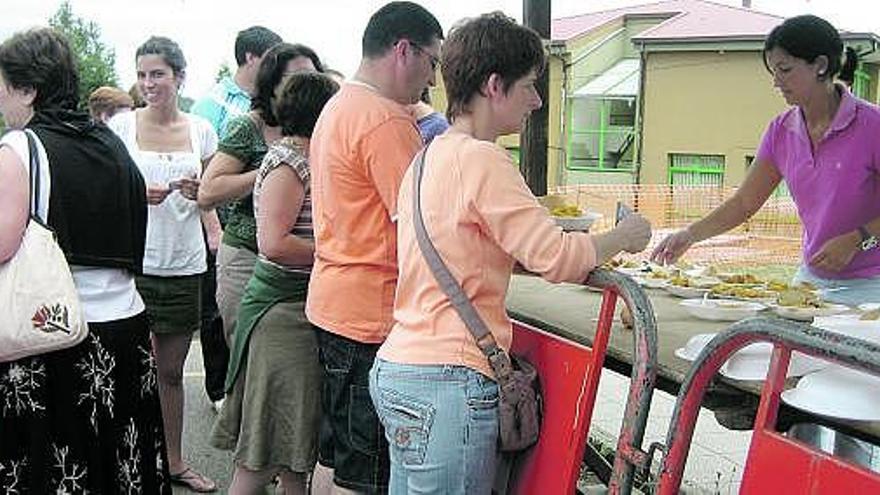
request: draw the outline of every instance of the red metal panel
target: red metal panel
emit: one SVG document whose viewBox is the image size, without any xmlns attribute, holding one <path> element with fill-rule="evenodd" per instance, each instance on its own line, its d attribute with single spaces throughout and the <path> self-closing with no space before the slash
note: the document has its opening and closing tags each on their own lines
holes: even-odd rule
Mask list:
<svg viewBox="0 0 880 495">
<path fill-rule="evenodd" d="M 739 493 L 752 494 L 880 494 L 880 474 L 785 436 L 775 431 L 780 398 L 793 349 L 806 354 L 821 357 L 880 376 L 880 346 L 869 342 L 828 332 L 821 329 L 773 318 L 755 317 L 737 323 L 711 341 L 700 355 L 683 382 L 666 439 L 667 452 L 663 460 L 658 494 L 671 495 L 678 493 L 698 410 L 709 379 L 733 353 L 752 342 L 767 341 L 775 343 L 767 379 L 763 388 Z"/>
<path fill-rule="evenodd" d="M 563 494 L 574 492 L 584 452 L 590 420 L 595 402 L 598 379 L 594 381 L 595 385 L 588 387 L 588 377 L 601 371 L 601 356 L 596 364 L 596 353 L 591 349 L 520 323 L 514 322 L 513 353 L 526 357 L 537 369 L 540 374 L 543 398 L 544 414 L 539 441 L 527 455 L 517 477 L 513 492 L 517 494 L 534 494 L 538 493 Z"/>
<path fill-rule="evenodd" d="M 803 474 L 809 472 L 812 459 L 808 452 L 797 449 L 792 450 L 783 445 L 787 439 L 780 440 L 771 435 L 755 431 L 753 435 L 739 493 L 748 494 L 775 493 L 779 494 L 790 493 L 809 493 L 809 478 Z"/>
<path fill-rule="evenodd" d="M 815 495 L 859 494 L 880 493 L 880 474 L 868 470 L 779 434 L 763 431 L 755 431 L 744 472 L 740 493 L 746 494 L 781 493 L 801 493 Z"/>
</svg>

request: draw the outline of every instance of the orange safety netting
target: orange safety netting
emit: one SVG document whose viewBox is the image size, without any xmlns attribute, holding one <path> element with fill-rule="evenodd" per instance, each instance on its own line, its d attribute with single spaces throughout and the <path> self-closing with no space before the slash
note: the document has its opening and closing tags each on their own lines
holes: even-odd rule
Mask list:
<svg viewBox="0 0 880 495">
<path fill-rule="evenodd" d="M 651 221 L 654 233 L 649 249 L 634 258 L 646 258 L 657 243 L 670 233 L 705 216 L 732 194 L 735 189 L 715 186 L 676 186 L 645 184 L 584 184 L 559 187 L 550 193 L 565 197 L 566 203 L 577 204 L 581 209 L 598 212 L 604 216 L 591 229 L 594 233 L 606 230 L 613 225 L 617 202 L 622 200 Z M 802 226 L 792 199 L 786 195 L 773 195 L 762 208 L 746 223 L 726 233 L 693 246 L 683 257 L 683 261 L 691 263 L 706 263 L 741 268 L 777 265 L 790 267 L 800 263 Z"/>
</svg>

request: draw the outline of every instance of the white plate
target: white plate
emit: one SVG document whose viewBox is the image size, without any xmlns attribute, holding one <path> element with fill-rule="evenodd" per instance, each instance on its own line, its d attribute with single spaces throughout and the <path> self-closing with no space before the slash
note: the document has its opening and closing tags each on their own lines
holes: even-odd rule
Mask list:
<svg viewBox="0 0 880 495">
<path fill-rule="evenodd" d="M 758 312 L 766 308 L 766 306 L 762 304 L 754 302 L 731 300 L 695 299 L 685 299 L 679 303 L 685 310 L 693 316 L 702 319 L 714 321 L 736 321 L 754 315 Z"/>
<path fill-rule="evenodd" d="M 749 345 L 732 355 L 725 364 L 721 366 L 720 373 L 725 377 L 737 380 L 748 381 L 756 381 L 765 380 L 768 373 L 773 346 L 771 343 L 763 342 Z M 802 376 L 829 366 L 829 362 L 793 351 L 786 377 Z"/>
<path fill-rule="evenodd" d="M 844 305 L 825 303 L 825 306 L 818 308 L 805 308 L 775 305 L 774 310 L 776 314 L 785 318 L 801 321 L 812 321 L 813 317 L 826 316 L 847 312 L 850 308 Z"/>
<path fill-rule="evenodd" d="M 710 289 L 693 287 L 684 287 L 671 284 L 667 284 L 664 288 L 667 292 L 678 297 L 685 298 L 700 298 L 709 292 Z"/>
<path fill-rule="evenodd" d="M 602 218 L 601 214 L 593 212 L 587 212 L 582 215 L 575 217 L 563 217 L 553 216 L 554 221 L 565 231 L 581 231 L 586 232 L 596 220 Z"/>
<path fill-rule="evenodd" d="M 642 286 L 653 289 L 662 289 L 668 285 L 668 281 L 665 279 L 645 277 L 641 277 L 636 280 Z"/>
<path fill-rule="evenodd" d="M 718 333 L 706 333 L 704 334 L 697 334 L 690 338 L 684 347 L 679 348 L 674 351 L 675 356 L 688 361 L 694 361 L 702 350 Z"/>
<path fill-rule="evenodd" d="M 829 316 L 822 316 L 814 318 L 812 326 L 830 331 L 873 342 L 880 343 L 880 320 L 863 320 L 859 319 L 860 315 L 848 313 Z"/>
<path fill-rule="evenodd" d="M 721 368 L 719 373 L 731 379 L 752 381 L 765 379 L 769 368 L 769 364 L 773 347 L 771 343 L 758 343 L 749 345 L 733 354 Z M 825 361 L 794 352 L 787 375 L 789 377 L 802 375 L 825 368 L 829 363 Z M 684 347 L 675 350 L 674 354 L 681 359 L 689 361 L 695 361 L 702 350 L 717 334 L 713 333 L 698 334 L 690 338 Z"/>
<path fill-rule="evenodd" d="M 796 388 L 782 392 L 781 397 L 784 402 L 796 408 L 824 416 L 857 421 L 880 421 L 880 378 L 841 366 L 832 365 L 823 370 L 809 374 L 800 379 Z"/>
</svg>

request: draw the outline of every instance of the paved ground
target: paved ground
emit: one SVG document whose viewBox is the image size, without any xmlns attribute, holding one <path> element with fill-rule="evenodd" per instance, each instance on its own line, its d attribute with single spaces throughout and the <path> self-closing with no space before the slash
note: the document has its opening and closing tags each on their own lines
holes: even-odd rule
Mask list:
<svg viewBox="0 0 880 495">
<path fill-rule="evenodd" d="M 732 432 L 717 425 L 711 413 L 704 411 L 700 415 L 685 475 L 684 490 L 689 493 L 729 494 L 737 492 L 750 432 Z M 220 489 L 219 493 L 225 493 L 230 481 L 232 462 L 230 453 L 215 449 L 209 445 L 208 440 L 216 415 L 211 408 L 204 390 L 204 376 L 200 343 L 195 339 L 186 363 L 184 379 L 186 394 L 184 434 L 184 457 L 196 468 L 216 481 Z M 602 377 L 594 416 L 595 421 L 590 435 L 614 445 L 619 429 L 629 382 L 628 378 L 606 370 Z M 645 440 L 645 446 L 654 441 L 662 441 L 671 415 L 673 398 L 659 391 L 652 402 L 649 425 Z M 178 495 L 192 493 L 176 486 L 173 494 Z"/>
<path fill-rule="evenodd" d="M 219 493 L 225 493 L 230 481 L 232 464 L 231 453 L 215 449 L 209 445 L 208 440 L 216 415 L 211 408 L 204 390 L 204 372 L 201 354 L 201 347 L 199 341 L 194 339 L 186 364 L 184 376 L 185 396 L 186 395 L 183 446 L 185 459 L 198 470 L 215 480 L 220 488 Z M 176 486 L 174 490 L 175 495 L 193 493 L 185 489 Z"/>
</svg>

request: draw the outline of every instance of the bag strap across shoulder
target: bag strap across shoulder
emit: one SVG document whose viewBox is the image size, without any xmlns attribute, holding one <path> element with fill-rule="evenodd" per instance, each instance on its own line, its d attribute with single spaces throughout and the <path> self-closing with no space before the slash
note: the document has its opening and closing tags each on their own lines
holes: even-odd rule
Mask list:
<svg viewBox="0 0 880 495">
<path fill-rule="evenodd" d="M 487 357 L 496 377 L 501 382 L 505 382 L 509 378 L 512 368 L 509 356 L 500 347 L 481 317 L 438 253 L 427 232 L 420 206 L 420 188 L 428 145 L 419 152 L 414 161 L 413 180 L 413 216 L 416 239 L 423 255 L 441 289 L 450 300 L 454 308 L 469 330 L 474 337 L 478 346 Z"/>
<path fill-rule="evenodd" d="M 45 226 L 44 220 L 39 217 L 40 203 L 41 177 L 38 151 L 36 143 L 36 139 L 33 135 L 32 131 L 27 130 L 23 130 L 27 140 L 28 146 L 28 153 L 29 193 L 28 197 L 29 215 L 32 219 Z M 8 130 L 4 135 L 13 130 Z"/>
<path fill-rule="evenodd" d="M 32 218 L 39 220 L 42 224 L 46 222 L 39 218 L 40 204 L 41 178 L 38 151 L 35 139 L 31 131 L 25 130 L 24 132 L 27 138 L 28 143 L 29 163 L 29 205 L 31 208 L 30 213 Z"/>
</svg>

